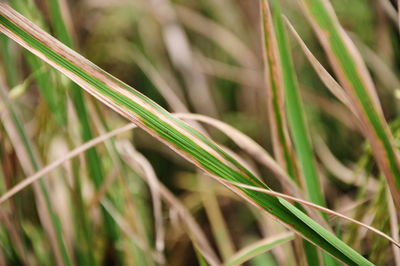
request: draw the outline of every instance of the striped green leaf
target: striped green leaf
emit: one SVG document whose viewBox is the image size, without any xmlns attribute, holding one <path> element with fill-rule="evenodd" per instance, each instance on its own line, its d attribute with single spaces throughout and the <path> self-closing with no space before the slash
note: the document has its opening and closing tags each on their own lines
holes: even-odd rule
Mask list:
<svg viewBox="0 0 400 266">
<path fill-rule="evenodd" d="M 275 156 L 278 162 L 285 167 L 287 172 L 292 179 L 296 181 L 298 185 L 305 189 L 304 184 L 304 178 L 300 178 L 297 158 L 291 144 L 287 126 L 284 104 L 285 100 L 285 88 L 284 86 L 281 60 L 280 51 L 278 47 L 278 41 L 275 33 L 273 17 L 270 11 L 269 5 L 267 0 L 261 1 L 262 23 L 264 31 L 264 39 L 265 51 L 264 56 L 265 66 L 267 70 L 268 99 L 270 114 L 270 126 L 272 134 Z M 319 264 L 318 252 L 315 247 L 303 239 L 303 244 L 308 264 Z M 292 73 L 284 73 L 290 75 Z"/>
<path fill-rule="evenodd" d="M 227 180 L 265 188 L 269 188 L 244 167 L 226 153 L 208 138 L 182 121 L 176 118 L 157 104 L 134 89 L 108 74 L 81 56 L 71 50 L 37 27 L 6 4 L 0 3 L 0 30 L 8 36 L 64 74 L 99 100 L 134 123 L 204 171 L 221 182 Z M 372 265 L 371 263 L 335 236 L 329 232 L 287 201 L 258 192 L 225 183 L 225 185 L 260 209 L 270 213 L 282 222 L 313 243 L 328 252 L 339 260 L 351 265 Z"/>
<path fill-rule="evenodd" d="M 284 110 L 284 91 L 282 79 L 282 71 L 281 67 L 278 46 L 275 33 L 272 16 L 270 12 L 268 2 L 264 0 L 261 2 L 263 33 L 263 42 L 265 50 L 264 57 L 266 72 L 267 88 L 270 119 L 270 127 L 271 127 L 275 156 L 278 162 L 285 168 L 289 175 L 291 177 L 299 183 L 297 172 L 297 162 L 295 159 L 294 152 L 290 140 L 286 124 L 286 118 Z"/>
<path fill-rule="evenodd" d="M 295 72 L 292 64 L 290 51 L 288 43 L 286 39 L 286 33 L 284 29 L 278 1 L 274 0 L 273 11 L 274 24 L 276 31 L 276 36 L 280 58 L 280 62 L 282 66 L 282 75 L 286 107 L 287 111 L 290 130 L 295 145 L 296 151 L 299 161 L 306 192 L 309 199 L 314 203 L 324 206 L 325 202 L 316 169 L 313 152 L 309 138 L 306 121 L 302 104 L 299 93 Z M 307 259 L 309 264 L 314 264 L 318 261 L 311 249 L 308 248 L 306 243 Z M 334 261 L 323 252 L 324 265 L 335 265 Z M 327 216 L 323 213 L 323 217 L 327 220 Z"/>
<path fill-rule="evenodd" d="M 364 131 L 373 149 L 376 161 L 387 180 L 394 199 L 398 207 L 400 207 L 400 168 L 399 155 L 394 145 L 393 137 L 384 118 L 376 92 L 368 72 L 363 62 L 354 45 L 341 27 L 329 2 L 325 0 L 302 0 L 307 16 L 311 23 L 317 35 L 331 62 L 333 68 L 354 107 L 365 129 Z"/>
</svg>

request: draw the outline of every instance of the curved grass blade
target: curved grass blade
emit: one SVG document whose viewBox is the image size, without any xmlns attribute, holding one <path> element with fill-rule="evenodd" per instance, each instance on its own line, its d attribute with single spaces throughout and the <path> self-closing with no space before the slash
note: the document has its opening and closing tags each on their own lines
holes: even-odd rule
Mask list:
<svg viewBox="0 0 400 266">
<path fill-rule="evenodd" d="M 105 104 L 140 127 L 211 176 L 222 182 L 227 180 L 268 189 L 268 187 L 244 167 L 226 153 L 208 138 L 182 121 L 176 118 L 157 104 L 134 89 L 108 74 L 49 35 L 4 3 L 0 3 L 0 30 L 8 36 L 64 74 Z M 261 210 L 268 212 L 314 244 L 330 253 L 334 257 L 350 265 L 372 265 L 369 261 L 295 207 L 286 201 L 277 199 L 259 192 L 226 184 L 229 188 Z"/>
<path fill-rule="evenodd" d="M 316 33 L 331 62 L 333 69 L 338 77 L 340 82 L 348 95 L 360 118 L 362 123 L 366 129 L 365 134 L 370 143 L 379 167 L 384 174 L 389 184 L 390 190 L 398 208 L 400 208 L 400 168 L 399 155 L 394 145 L 393 137 L 384 118 L 376 92 L 368 72 L 361 58 L 353 44 L 342 28 L 329 2 L 324 0 L 302 0 L 302 2 L 308 18 Z"/>
<path fill-rule="evenodd" d="M 41 179 L 39 183 L 34 185 L 34 191 L 40 219 L 44 226 L 49 225 L 46 229 L 48 235 L 51 242 L 54 246 L 57 263 L 68 266 L 72 264 L 62 234 L 62 230 L 60 221 L 53 207 L 48 191 L 47 187 Z M 10 138 L 14 139 L 13 144 L 19 155 L 19 159 L 26 174 L 30 175 L 34 172 L 38 171 L 40 167 L 39 162 L 36 156 L 31 143 L 28 138 L 20 121 L 19 117 L 13 108 L 10 101 L 8 100 L 6 91 L 2 84 L 0 84 L 0 98 L 6 107 L 11 120 L 9 124 L 6 128 L 7 133 L 9 134 Z"/>
<path fill-rule="evenodd" d="M 81 138 L 86 142 L 93 139 L 93 133 L 89 122 L 89 118 L 86 105 L 82 91 L 78 85 L 73 83 L 69 86 L 73 104 L 77 113 L 80 126 L 80 130 Z M 71 48 L 73 48 L 73 41 L 67 29 L 62 16 L 59 3 L 59 0 L 50 0 L 49 3 L 51 22 L 55 30 L 56 36 L 66 45 Z M 92 148 L 85 152 L 89 175 L 93 181 L 96 189 L 99 189 L 103 183 L 104 179 L 104 173 L 100 158 L 96 149 Z M 101 207 L 104 225 L 107 231 L 108 236 L 115 245 L 120 241 L 120 237 L 118 231 L 116 223 L 102 205 Z M 87 219 L 82 219 L 83 227 L 86 232 L 85 237 L 86 247 L 83 249 L 88 256 L 84 256 L 88 261 L 89 264 L 93 264 L 95 260 L 90 247 L 93 245 L 90 232 L 84 228 L 90 228 Z M 123 256 L 122 252 L 118 252 L 118 258 L 121 264 L 123 261 Z M 77 186 L 80 187 L 80 180 L 76 178 Z M 80 190 L 78 193 L 82 193 Z"/>
<path fill-rule="evenodd" d="M 227 261 L 224 265 L 227 266 L 241 265 L 246 262 L 258 255 L 271 249 L 279 245 L 287 242 L 294 239 L 293 233 L 284 233 L 279 235 L 278 235 L 258 241 L 237 252 L 232 258 Z"/>
</svg>

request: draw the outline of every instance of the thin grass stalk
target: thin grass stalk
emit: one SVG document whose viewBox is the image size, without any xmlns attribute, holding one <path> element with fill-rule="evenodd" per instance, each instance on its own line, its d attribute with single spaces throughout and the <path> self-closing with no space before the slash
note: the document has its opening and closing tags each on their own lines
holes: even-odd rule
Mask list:
<svg viewBox="0 0 400 266">
<path fill-rule="evenodd" d="M 136 128 L 135 124 L 131 123 L 124 126 L 97 137 L 67 153 L 64 157 L 59 158 L 31 176 L 30 176 L 19 183 L 0 197 L 0 204 L 1 204 L 8 200 L 22 190 L 46 175 L 67 161 L 81 154 L 86 150 L 99 144 L 117 135 Z M 257 187 L 254 187 L 231 181 L 229 182 L 238 186 L 247 188 L 278 197 L 298 202 L 305 205 L 322 211 L 326 213 L 343 219 L 365 228 L 387 239 L 396 246 L 400 248 L 400 244 L 398 240 L 390 237 L 370 226 L 362 223 L 354 219 L 337 212 L 312 203 L 303 199 L 291 196 L 281 193 Z M 128 152 L 124 151 L 124 153 L 128 153 L 132 157 L 145 168 L 150 168 L 151 166 L 145 158 L 144 156 L 133 150 Z M 157 182 L 156 190 L 160 182 L 153 178 L 153 182 Z M 148 177 L 150 171 L 146 169 L 145 173 Z"/>
<path fill-rule="evenodd" d="M 142 196 L 129 192 L 128 185 L 124 177 L 128 177 L 134 176 L 133 181 L 140 191 L 144 188 L 141 179 L 136 178 L 137 173 L 128 168 L 125 164 L 122 157 L 118 151 L 117 143 L 114 137 L 111 137 L 105 144 L 112 161 L 117 181 L 119 182 L 119 186 L 122 191 L 125 208 L 124 216 L 134 225 L 137 232 L 143 239 L 147 249 L 153 244 L 158 248 L 159 258 L 163 258 L 163 251 L 164 247 L 163 242 L 164 235 L 163 228 L 159 226 L 162 222 L 162 209 L 161 202 L 158 195 L 154 195 L 154 190 L 150 190 L 153 202 L 153 210 L 147 210 L 147 206 L 143 206 L 137 202 L 140 202 Z M 102 135 L 110 131 L 108 124 L 97 101 L 92 102 L 92 108 L 89 109 L 95 124 L 100 135 Z M 106 179 L 97 193 L 99 196 L 98 201 L 94 200 L 88 205 L 92 208 L 95 205 L 99 204 L 102 197 L 108 190 L 112 182 L 108 181 L 109 177 L 106 177 Z M 154 224 L 155 238 L 153 242 L 151 238 L 147 233 L 146 227 L 149 223 L 146 216 L 142 213 L 151 213 L 152 211 L 154 215 Z M 135 251 L 135 258 L 141 259 L 140 256 L 147 258 L 146 254 L 140 254 L 138 257 Z M 143 261 L 135 261 L 135 263 L 143 264 Z M 141 253 L 143 249 L 137 251 Z M 120 198 L 117 202 L 121 201 Z"/>
<path fill-rule="evenodd" d="M 58 257 L 58 264 L 66 265 L 67 266 L 71 265 L 71 261 L 66 248 L 62 235 L 61 225 L 56 214 L 53 209 L 45 183 L 41 180 L 34 187 L 35 194 L 37 201 L 39 215 L 42 219 L 43 226 L 47 227 L 44 222 L 48 219 L 50 220 L 49 228 L 45 229 L 49 233 L 50 241 L 55 241 L 54 246 L 56 256 L 56 260 Z M 7 98 L 7 94 L 2 84 L 0 84 L 0 98 L 6 107 L 10 117 L 10 122 L 7 122 L 7 131 L 14 145 L 14 149 L 19 149 L 19 159 L 26 174 L 30 174 L 39 170 L 39 164 L 34 154 L 33 148 L 28 139 L 19 118 Z M 12 138 L 18 138 L 18 143 Z M 22 147 L 18 146 L 22 143 Z M 55 238 L 51 236 L 55 234 Z M 17 134 L 15 137 L 14 133 Z"/>
<path fill-rule="evenodd" d="M 0 38 L 0 43 L 2 55 L 4 61 L 5 69 L 5 74 L 7 81 L 8 87 L 14 88 L 17 84 L 17 68 L 12 53 L 10 39 L 3 35 Z M 22 236 L 22 229 L 21 220 L 24 216 L 24 214 L 21 203 L 21 197 L 17 197 L 10 203 L 10 207 L 14 214 L 13 221 L 18 230 L 18 237 L 21 238 L 23 249 L 20 255 L 22 261 L 27 265 L 26 258 L 26 243 Z M 7 169 L 2 169 L 4 177 L 4 181 L 6 185 L 8 189 L 15 181 L 12 180 L 13 172 L 15 172 L 11 169 L 9 169 L 11 165 L 9 161 L 5 161 L 3 166 Z M 6 151 L 1 150 L 2 153 Z M 8 159 L 6 156 L 6 160 Z M 7 156 L 7 154 L 4 155 Z"/>
<path fill-rule="evenodd" d="M 189 238 L 191 238 L 197 255 L 200 261 L 206 260 L 211 265 L 219 265 L 221 264 L 219 260 L 201 229 L 192 215 L 178 199 L 156 178 L 148 174 L 154 172 L 154 171 L 146 158 L 141 154 L 135 151 L 131 143 L 127 143 L 124 147 L 122 153 L 125 154 L 124 159 L 134 170 L 138 170 L 138 172 L 142 172 L 141 176 L 147 183 L 152 182 L 157 183 L 156 188 L 161 196 L 168 205 L 177 212 L 186 226 Z M 148 180 L 153 178 L 153 181 Z"/>
<path fill-rule="evenodd" d="M 93 135 L 88 116 L 86 104 L 84 100 L 84 96 L 80 88 L 75 83 L 71 83 L 70 90 L 73 104 L 78 115 L 80 126 L 80 131 L 83 141 L 88 141 L 92 139 Z M 50 8 L 50 12 L 52 23 L 54 26 L 56 34 L 61 41 L 66 45 L 71 48 L 73 47 L 73 42 L 65 25 L 61 12 L 58 0 L 49 0 Z M 92 179 L 97 189 L 100 188 L 104 180 L 104 172 L 100 158 L 95 148 L 86 151 L 85 155 L 88 167 L 89 175 Z M 109 215 L 107 211 L 102 208 L 103 221 L 109 237 L 114 244 L 118 242 L 120 238 L 115 222 Z M 123 264 L 124 256 L 121 252 L 117 252 L 119 261 Z M 91 249 L 88 249 L 90 261 L 94 261 L 94 256 L 91 251 Z M 88 246 L 92 245 L 90 239 L 86 239 Z M 89 227 L 87 224 L 85 227 Z"/>
<path fill-rule="evenodd" d="M 202 192 L 202 196 L 205 211 L 210 222 L 211 228 L 218 248 L 223 258 L 227 258 L 234 253 L 234 246 L 220 208 L 218 204 L 217 198 L 212 189 L 206 192 Z M 154 84 L 165 99 L 173 111 L 189 113 L 189 111 L 173 90 L 167 83 L 155 68 L 144 56 L 137 52 L 133 51 L 134 52 L 128 52 L 145 74 Z M 203 133 L 207 134 L 205 129 L 195 121 L 192 120 L 192 125 Z M 199 187 L 206 187 L 211 185 L 210 180 L 199 180 Z"/>
<path fill-rule="evenodd" d="M 34 76 L 35 80 L 38 84 L 39 90 L 52 116 L 58 124 L 62 126 L 66 124 L 66 104 L 65 94 L 60 92 L 62 89 L 58 86 L 54 88 L 54 85 L 51 79 L 51 75 L 47 73 L 42 73 Z M 39 25 L 44 25 L 44 22 L 40 19 L 41 13 L 37 10 L 32 2 L 28 2 L 25 0 L 19 1 L 11 1 L 11 5 L 18 11 L 24 14 L 28 15 L 29 18 L 33 17 L 41 24 Z M 45 68 L 47 67 L 43 62 L 33 55 L 27 51 L 24 56 L 28 63 L 31 72 L 35 72 L 39 69 Z"/>
<path fill-rule="evenodd" d="M 192 49 L 186 34 L 177 19 L 176 13 L 170 0 L 151 0 L 151 6 L 153 9 L 162 26 L 162 34 L 168 53 L 175 68 L 182 74 L 185 85 L 188 89 L 188 93 L 191 103 L 197 112 L 204 113 L 214 117 L 218 116 L 218 111 L 216 107 L 205 77 L 199 70 L 199 67 L 193 55 Z"/>
<path fill-rule="evenodd" d="M 258 241 L 242 249 L 232 256 L 229 260 L 224 263 L 225 266 L 241 265 L 247 261 L 264 252 L 266 252 L 277 246 L 285 243 L 289 241 L 294 239 L 294 235 L 291 233 L 284 233 L 267 238 Z"/>
<path fill-rule="evenodd" d="M 277 160 L 299 187 L 302 187 L 303 191 L 305 187 L 303 180 L 299 175 L 298 162 L 294 152 L 287 128 L 287 122 L 284 104 L 285 101 L 282 68 L 280 61 L 280 54 L 276 37 L 272 15 L 269 6 L 268 1 L 262 0 L 260 5 L 263 34 L 264 65 L 267 88 L 270 127 L 272 132 L 272 140 L 275 156 Z M 294 245 L 296 252 L 302 254 L 302 246 L 304 246 L 304 252 L 309 264 L 318 263 L 319 260 L 316 248 L 303 239 L 303 245 L 295 240 Z"/>
<path fill-rule="evenodd" d="M 249 171 L 227 154 L 212 141 L 185 123 L 173 116 L 151 100 L 99 68 L 60 43 L 5 4 L 0 4 L 0 30 L 26 48 L 66 75 L 98 99 L 117 112 L 135 123 L 151 135 L 165 144 L 208 174 L 220 181 L 227 180 L 235 181 L 245 184 L 268 188 L 265 184 L 260 181 Z M 228 185 L 229 188 L 261 210 L 269 212 L 298 233 L 321 248 L 326 250 L 338 259 L 352 265 L 360 264 L 365 265 L 371 265 L 371 263 L 307 216 L 288 202 L 251 190 Z"/>
<path fill-rule="evenodd" d="M 8 200 L 22 190 L 46 175 L 67 161 L 81 154 L 85 151 L 117 135 L 136 128 L 135 124 L 131 123 L 99 136 L 67 153 L 64 157 L 59 158 L 37 172 L 33 175 L 28 177 L 19 183 L 0 197 L 0 204 L 1 204 Z M 265 189 L 258 187 L 254 187 L 231 181 L 227 181 L 240 187 L 244 187 L 253 190 L 290 200 L 303 204 L 322 211 L 327 214 L 341 218 L 371 231 L 387 239 L 396 246 L 400 248 L 400 244 L 398 240 L 390 237 L 387 235 L 368 225 L 362 223 L 354 219 L 337 212 L 315 204 L 300 198 L 295 197 L 274 191 Z M 146 168 L 145 174 L 148 176 L 150 175 L 154 175 L 154 171 L 147 170 L 152 167 L 142 154 L 137 152 L 132 148 L 130 143 L 125 143 L 130 146 L 125 148 L 123 153 L 126 153 L 135 159 L 142 167 Z M 154 187 L 159 190 L 159 181 L 154 177 L 149 176 L 153 179 L 153 182 L 158 184 Z M 184 116 L 193 115 L 195 118 L 195 114 L 186 114 Z"/>
<path fill-rule="evenodd" d="M 268 1 L 264 0 L 260 2 L 261 4 L 261 17 L 263 29 L 264 59 L 265 74 L 268 91 L 268 99 L 270 119 L 270 126 L 272 133 L 274 151 L 276 159 L 280 164 L 288 173 L 290 177 L 300 185 L 300 180 L 298 174 L 297 163 L 287 128 L 287 123 L 284 106 L 284 89 L 282 79 L 282 72 L 279 55 L 279 51 L 273 24 L 273 19 L 269 9 Z"/>
<path fill-rule="evenodd" d="M 284 29 L 280 9 L 278 2 L 274 0 L 273 3 L 274 24 L 276 32 L 277 43 L 280 56 L 280 62 L 282 66 L 282 74 L 286 107 L 287 111 L 289 124 L 301 168 L 303 180 L 308 197 L 312 202 L 325 207 L 325 201 L 316 168 L 311 143 L 309 139 L 305 117 L 301 99 L 299 93 L 293 65 L 291 59 L 290 49 L 286 38 L 286 33 Z M 335 265 L 336 263 L 333 259 L 322 252 L 324 263 L 327 265 Z M 307 262 L 311 263 L 315 263 L 316 258 L 311 259 Z M 313 256 L 313 253 L 307 253 L 307 258 Z M 323 214 L 324 219 L 327 221 L 327 216 Z"/>
<path fill-rule="evenodd" d="M 283 26 L 280 10 L 277 1 L 274 0 L 273 12 L 274 16 L 274 23 L 276 31 L 278 46 L 282 68 L 282 75 L 285 92 L 285 99 L 288 117 L 289 125 L 299 160 L 305 183 L 307 194 L 311 201 L 320 205 L 325 205 L 325 203 L 315 165 L 311 144 L 309 138 L 303 107 L 299 93 L 289 48 L 286 37 L 286 33 Z"/>
<path fill-rule="evenodd" d="M 214 237 L 219 251 L 223 260 L 225 260 L 232 256 L 235 252 L 235 250 L 231 236 L 230 236 L 228 228 L 218 203 L 218 199 L 214 190 L 212 180 L 207 179 L 199 173 L 199 188 L 205 192 L 201 192 L 202 201 L 209 221 L 210 222 Z"/>
</svg>

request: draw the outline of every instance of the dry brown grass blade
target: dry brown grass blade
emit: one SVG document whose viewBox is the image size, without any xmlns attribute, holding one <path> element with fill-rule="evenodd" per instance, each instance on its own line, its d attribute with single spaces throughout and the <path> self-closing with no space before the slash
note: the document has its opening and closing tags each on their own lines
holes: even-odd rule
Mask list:
<svg viewBox="0 0 400 266">
<path fill-rule="evenodd" d="M 102 199 L 101 204 L 111 216 L 125 234 L 130 238 L 141 248 L 147 252 L 150 252 L 150 255 L 154 260 L 162 265 L 165 264 L 165 258 L 160 253 L 154 252 L 147 250 L 147 247 L 143 240 L 131 229 L 131 227 L 126 219 L 120 215 L 111 202 L 106 199 Z M 144 259 L 147 261 L 148 258 Z"/>
<path fill-rule="evenodd" d="M 225 133 L 228 136 L 241 148 L 248 153 L 253 156 L 255 160 L 256 160 L 267 168 L 271 170 L 278 178 L 282 185 L 288 193 L 297 197 L 304 199 L 303 193 L 288 175 L 264 149 L 258 144 L 250 138 L 236 129 L 216 119 L 201 115 L 197 114 L 183 113 L 179 113 L 174 115 L 182 119 L 194 120 L 202 122 L 211 125 Z M 307 210 L 313 218 L 326 228 L 330 230 L 328 225 L 321 217 L 318 213 L 311 209 L 307 208 Z"/>
<path fill-rule="evenodd" d="M 188 39 L 183 29 L 177 19 L 176 13 L 170 0 L 153 0 L 151 1 L 145 0 L 146 3 L 148 1 L 156 16 L 159 20 L 162 28 L 162 33 L 165 44 L 170 57 L 174 65 L 182 74 L 186 87 L 187 87 L 190 100 L 197 112 L 205 113 L 213 117 L 218 117 L 218 111 L 216 107 L 205 77 L 199 70 L 199 66 L 195 59 Z"/>
<path fill-rule="evenodd" d="M 347 95 L 344 90 L 329 73 L 315 57 L 312 53 L 308 48 L 295 29 L 286 16 L 283 16 L 285 20 L 288 27 L 297 41 L 304 53 L 321 80 L 333 95 L 334 95 L 348 108 L 355 114 L 356 113 Z"/>
<path fill-rule="evenodd" d="M 38 183 L 34 183 L 33 188 L 36 204 L 38 214 L 41 222 L 46 233 L 53 248 L 54 254 L 56 259 L 57 265 L 64 265 L 64 263 L 57 238 L 55 229 L 52 224 L 50 214 L 48 209 L 47 209 L 43 193 Z M 17 129 L 15 125 L 12 121 L 9 112 L 5 109 L 3 114 L 1 118 L 5 129 L 13 146 L 19 161 L 25 174 L 30 175 L 35 173 L 33 164 L 32 163 L 27 152 L 24 147 L 23 140 L 21 139 Z M 3 94 L 3 97 L 7 97 L 7 93 L 4 85 L 0 81 L 0 93 Z"/>
<path fill-rule="evenodd" d="M 230 31 L 221 25 L 182 5 L 175 4 L 174 7 L 177 13 L 178 17 L 184 26 L 205 36 L 212 40 L 220 46 L 230 54 L 240 65 L 251 68 L 256 68 L 259 64 L 259 60 L 251 50 L 237 37 Z"/>
<path fill-rule="evenodd" d="M 128 124 L 128 125 L 110 132 L 106 134 L 100 136 L 82 145 L 71 151 L 64 156 L 56 160 L 40 170 L 34 174 L 30 175 L 0 197 L 0 204 L 1 204 L 13 196 L 26 187 L 33 183 L 47 174 L 57 167 L 61 165 L 65 162 L 98 144 L 101 143 L 107 139 L 112 137 L 116 135 L 127 131 L 132 129 L 137 126 L 133 124 Z"/>
<path fill-rule="evenodd" d="M 315 147 L 318 156 L 327 169 L 339 179 L 346 184 L 350 185 L 363 186 L 366 182 L 367 177 L 362 173 L 357 173 L 344 165 L 334 156 L 327 145 L 320 136 L 314 135 L 314 140 L 316 144 Z M 370 177 L 367 181 L 367 190 L 371 193 L 377 192 L 378 187 L 378 181 Z"/>
<path fill-rule="evenodd" d="M 259 89 L 265 89 L 263 74 L 259 71 L 248 68 L 235 66 L 207 57 L 197 52 L 197 60 L 199 61 L 202 72 L 208 75 L 232 81 L 246 87 L 251 87 Z"/>
<path fill-rule="evenodd" d="M 321 0 L 322 4 L 329 14 L 331 20 L 334 24 L 335 29 L 338 31 L 341 38 L 352 57 L 353 60 L 356 65 L 358 70 L 357 74 L 361 77 L 364 84 L 373 102 L 376 107 L 378 112 L 382 115 L 383 114 L 379 99 L 377 95 L 376 90 L 370 75 L 367 68 L 364 63 L 360 54 L 353 43 L 340 24 L 336 15 L 333 8 L 329 2 L 325 0 Z M 308 11 L 308 7 L 306 5 L 305 0 L 298 0 L 301 4 L 305 11 L 306 16 L 313 28 L 324 49 L 329 60 L 335 73 L 346 92 L 352 103 L 353 101 L 349 93 L 351 91 L 351 85 L 348 80 L 339 63 L 336 56 L 332 51 L 329 43 L 326 38 L 328 33 L 323 31 Z"/>
<path fill-rule="evenodd" d="M 157 179 L 153 180 L 158 183 L 156 187 L 161 196 L 164 200 L 171 208 L 175 209 L 187 227 L 189 232 L 189 237 L 193 239 L 193 241 L 202 254 L 210 265 L 219 265 L 221 264 L 218 258 L 215 254 L 208 241 L 197 222 L 190 213 L 172 193 L 161 183 Z M 136 160 L 136 155 L 132 156 L 126 149 L 131 150 L 133 149 L 130 143 L 126 143 L 121 150 L 124 160 L 135 169 L 142 173 L 142 175 L 146 182 L 149 182 L 148 177 L 145 172 L 145 168 L 151 167 L 151 163 L 141 164 L 144 161 L 140 160 Z M 147 161 L 146 157 L 142 157 L 142 159 Z M 148 169 L 146 172 L 151 172 Z"/>
<path fill-rule="evenodd" d="M 396 204 L 400 209 L 400 156 L 394 144 L 394 140 L 386 121 L 371 77 L 359 53 L 354 44 L 341 26 L 332 6 L 327 0 L 301 0 L 302 6 L 308 19 L 321 43 L 337 77 L 349 98 L 360 121 L 364 134 L 370 143 L 376 160 L 380 169 L 384 174 Z"/>
<path fill-rule="evenodd" d="M 126 149 L 130 156 L 134 158 L 138 164 L 142 167 L 145 174 L 147 178 L 147 182 L 151 192 L 152 199 L 153 205 L 153 209 L 155 224 L 155 246 L 156 250 L 160 257 L 165 259 L 162 254 L 163 254 L 165 248 L 164 237 L 165 234 L 164 229 L 163 221 L 162 206 L 160 197 L 159 193 L 159 182 L 153 168 L 146 158 L 140 153 L 133 149 L 133 146 L 128 146 L 129 149 Z"/>
</svg>

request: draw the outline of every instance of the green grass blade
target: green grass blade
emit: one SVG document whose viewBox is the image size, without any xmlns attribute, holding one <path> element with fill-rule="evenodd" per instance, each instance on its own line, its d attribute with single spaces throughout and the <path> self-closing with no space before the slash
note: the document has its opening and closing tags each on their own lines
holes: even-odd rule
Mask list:
<svg viewBox="0 0 400 266">
<path fill-rule="evenodd" d="M 7 82 L 10 88 L 14 88 L 17 84 L 16 69 L 15 62 L 12 58 L 10 48 L 10 41 L 5 35 L 0 36 L 2 57 L 4 61 L 5 66 L 5 70 L 7 78 Z"/>
<path fill-rule="evenodd" d="M 272 15 L 269 6 L 268 1 L 264 0 L 261 3 L 262 18 L 264 33 L 264 44 L 265 48 L 264 59 L 267 70 L 266 74 L 269 94 L 270 125 L 272 132 L 273 141 L 275 156 L 280 164 L 284 166 L 287 172 L 292 179 L 296 181 L 297 185 L 301 186 L 304 191 L 304 179 L 300 178 L 298 164 L 289 136 L 284 108 L 285 95 L 282 77 L 282 66 L 280 63 L 280 54 L 276 37 Z M 303 240 L 304 252 L 309 264 L 318 264 L 319 262 L 318 251 L 314 246 L 305 240 Z M 299 204 L 298 207 L 302 208 Z"/>
<path fill-rule="evenodd" d="M 286 33 L 283 26 L 281 15 L 277 1 L 274 1 L 274 9 L 273 9 L 278 45 L 282 67 L 283 81 L 285 92 L 285 98 L 289 124 L 293 139 L 296 149 L 304 179 L 308 196 L 310 200 L 314 203 L 324 206 L 325 204 L 320 185 L 315 165 L 312 149 L 307 130 L 306 122 L 303 108 L 299 93 L 291 59 L 289 47 L 286 38 Z"/>
<path fill-rule="evenodd" d="M 66 121 L 66 102 L 65 93 L 61 93 L 61 90 L 59 86 L 54 86 L 54 82 L 52 82 L 51 75 L 44 73 L 52 69 L 47 69 L 47 71 L 37 75 L 35 75 L 35 79 L 37 83 L 42 96 L 51 114 L 58 123 L 60 125 L 65 125 Z M 33 17 L 39 21 L 43 24 L 39 17 L 40 16 L 40 12 L 34 8 L 33 4 L 29 4 L 22 0 L 20 1 L 11 1 L 11 5 L 18 11 L 24 14 L 28 14 L 28 18 Z M 31 53 L 27 52 L 25 56 L 32 73 L 40 69 L 47 68 L 47 67 L 43 62 L 33 55 Z"/>
<path fill-rule="evenodd" d="M 322 190 L 316 168 L 312 149 L 307 130 L 306 121 L 302 104 L 300 97 L 294 70 L 291 59 L 290 51 L 285 32 L 278 2 L 274 0 L 273 11 L 278 47 L 282 68 L 282 75 L 285 92 L 285 100 L 287 109 L 289 125 L 299 160 L 305 186 L 308 197 L 312 202 L 325 207 L 325 202 Z M 325 254 L 323 252 L 323 258 L 326 265 L 335 265 L 335 262 Z M 313 254 L 308 253 L 307 259 L 311 259 Z M 315 263 L 315 257 L 312 261 L 307 261 L 310 263 Z M 327 216 L 323 213 L 323 217 L 327 220 Z"/>
<path fill-rule="evenodd" d="M 80 131 L 82 139 L 86 142 L 92 140 L 93 135 L 88 116 L 87 109 L 82 91 L 74 82 L 70 86 L 70 90 L 72 101 L 77 112 L 80 126 Z M 64 23 L 64 20 L 62 16 L 58 0 L 49 0 L 50 14 L 52 24 L 55 30 L 56 36 L 66 45 L 71 48 L 73 47 L 73 42 Z M 96 189 L 99 189 L 103 183 L 104 179 L 104 173 L 100 158 L 95 148 L 92 148 L 85 153 L 88 167 L 89 175 L 92 179 L 95 185 Z M 114 220 L 110 216 L 102 207 L 102 213 L 105 226 L 111 240 L 116 244 L 120 239 L 117 227 Z M 123 254 L 119 252 L 118 256 L 121 261 L 123 260 Z M 90 253 L 89 259 L 94 262 L 94 255 Z M 90 247 L 90 239 L 87 239 L 88 244 Z M 92 251 L 88 248 L 88 252 Z M 85 227 L 88 228 L 87 224 Z"/>
<path fill-rule="evenodd" d="M 393 137 L 388 127 L 382 112 L 379 101 L 369 75 L 355 47 L 340 25 L 329 2 L 320 0 L 301 0 L 304 6 L 308 17 L 321 43 L 328 55 L 334 69 L 349 97 L 351 101 L 357 110 L 363 124 L 366 128 L 365 133 L 373 149 L 376 161 L 387 180 L 393 197 L 398 208 L 400 205 L 400 168 L 399 155 L 394 145 Z"/>
<path fill-rule="evenodd" d="M 283 233 L 283 234 L 272 237 L 271 238 L 263 239 L 252 244 L 243 249 L 238 252 L 223 265 L 228 266 L 240 265 L 260 254 L 269 250 L 279 245 L 287 242 L 294 239 L 293 234 L 289 233 Z"/>
<path fill-rule="evenodd" d="M 134 122 L 145 131 L 165 144 L 186 159 L 219 181 L 227 180 L 265 188 L 269 188 L 244 167 L 227 154 L 212 141 L 182 121 L 176 118 L 157 104 L 134 89 L 113 77 L 68 48 L 34 25 L 4 3 L 0 5 L 0 30 L 4 33 L 60 71 L 90 93 L 115 111 Z M 259 192 L 227 184 L 233 191 L 264 211 L 268 212 L 319 247 L 325 250 L 338 259 L 350 265 L 372 265 L 369 261 L 295 207 L 287 202 Z"/>
<path fill-rule="evenodd" d="M 28 167 L 34 171 L 39 171 L 39 163 L 34 154 L 33 149 L 26 135 L 22 125 L 19 118 L 7 98 L 7 96 L 3 90 L 5 88 L 0 88 L 0 97 L 2 101 L 5 105 L 10 115 L 11 119 L 20 138 L 23 145 L 23 149 L 27 156 L 29 165 Z M 39 185 L 49 217 L 51 222 L 50 226 L 52 226 L 55 233 L 57 243 L 57 247 L 53 247 L 59 249 L 64 265 L 72 265 L 63 239 L 60 221 L 59 220 L 54 210 L 46 187 L 43 181 L 39 180 Z"/>
<path fill-rule="evenodd" d="M 272 133 L 275 157 L 280 164 L 285 168 L 289 175 L 291 177 L 299 183 L 300 181 L 297 174 L 297 161 L 295 161 L 294 152 L 290 142 L 289 134 L 287 129 L 285 112 L 284 111 L 284 90 L 282 80 L 282 74 L 281 65 L 279 62 L 279 51 L 277 45 L 276 38 L 272 21 L 272 18 L 267 1 L 263 0 L 261 2 L 263 33 L 264 31 L 263 42 L 265 49 L 264 58 L 266 71 L 268 94 L 270 112 L 270 125 Z"/>
</svg>

